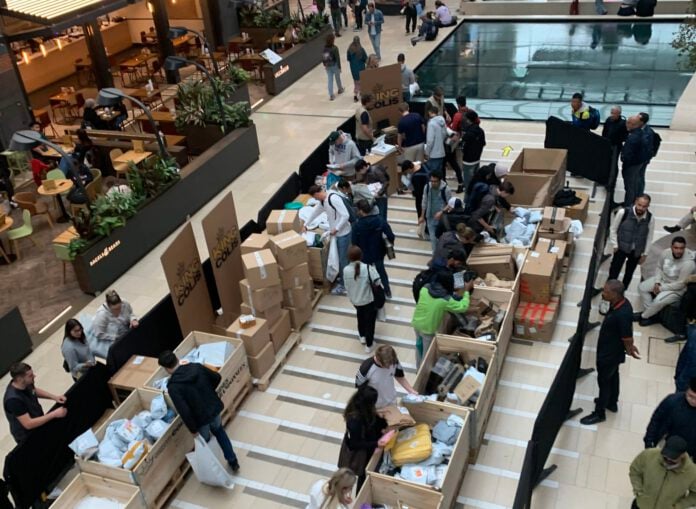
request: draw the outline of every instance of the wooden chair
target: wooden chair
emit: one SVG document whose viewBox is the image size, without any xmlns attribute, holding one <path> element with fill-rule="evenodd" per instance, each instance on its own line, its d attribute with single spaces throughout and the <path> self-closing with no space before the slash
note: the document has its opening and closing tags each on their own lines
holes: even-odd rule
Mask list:
<svg viewBox="0 0 696 509">
<path fill-rule="evenodd" d="M 51 120 L 48 110 L 45 108 L 42 108 L 34 110 L 34 115 L 36 120 L 41 126 L 42 130 L 46 131 L 50 130 L 55 138 L 57 138 L 58 134 Z"/>
<path fill-rule="evenodd" d="M 31 192 L 19 192 L 14 194 L 14 200 L 21 209 L 29 211 L 33 216 L 45 215 L 50 227 L 53 228 L 54 224 L 47 204 L 43 201 L 39 201 L 37 196 Z"/>
<path fill-rule="evenodd" d="M 127 172 L 129 167 L 127 163 L 116 161 L 117 158 L 123 154 L 122 150 L 118 148 L 113 148 L 109 153 L 110 159 L 115 170 L 121 179 Z"/>
<path fill-rule="evenodd" d="M 98 196 L 102 194 L 102 175 L 100 169 L 90 169 L 94 179 L 85 186 L 85 190 L 90 202 L 94 202 Z M 72 216 L 76 215 L 82 209 L 87 209 L 87 204 L 76 204 L 70 203 L 70 210 Z"/>
<path fill-rule="evenodd" d="M 62 270 L 63 280 L 63 284 L 67 283 L 66 282 L 66 265 L 74 260 L 70 253 L 68 245 L 62 244 L 53 243 L 54 252 L 57 258 L 62 261 L 62 265 L 63 271 Z"/>
<path fill-rule="evenodd" d="M 23 212 L 23 225 L 17 228 L 9 230 L 7 233 L 7 237 L 10 241 L 12 245 L 12 248 L 17 257 L 17 261 L 21 259 L 18 240 L 25 238 L 29 238 L 36 247 L 40 246 L 33 237 L 33 226 L 31 220 L 31 214 L 26 208 Z"/>
</svg>

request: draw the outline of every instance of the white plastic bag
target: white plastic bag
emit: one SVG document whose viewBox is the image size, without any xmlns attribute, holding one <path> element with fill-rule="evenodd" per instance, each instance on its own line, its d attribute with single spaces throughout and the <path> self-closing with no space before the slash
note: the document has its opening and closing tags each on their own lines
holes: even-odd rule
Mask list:
<svg viewBox="0 0 696 509">
<path fill-rule="evenodd" d="M 330 241 L 328 258 L 327 262 L 326 277 L 329 282 L 333 282 L 337 277 L 339 272 L 340 266 L 338 249 L 336 240 L 333 236 L 329 236 Z"/>
<path fill-rule="evenodd" d="M 123 452 L 118 449 L 112 440 L 105 438 L 99 445 L 97 455 L 98 461 L 103 464 L 114 467 L 121 467 L 122 465 L 121 459 Z"/>
<path fill-rule="evenodd" d="M 144 410 L 140 412 L 135 416 L 134 416 L 132 420 L 135 424 L 144 429 L 151 423 L 153 419 L 151 414 L 148 410 Z"/>
<path fill-rule="evenodd" d="M 128 446 L 128 441 L 123 440 L 116 432 L 116 431 L 122 424 L 126 422 L 126 419 L 119 419 L 110 423 L 107 427 L 104 440 L 108 440 L 112 442 L 114 446 L 122 452 L 125 452 Z"/>
<path fill-rule="evenodd" d="M 199 356 L 201 357 L 201 362 L 212 366 L 221 367 L 230 356 L 232 353 L 232 344 L 226 341 L 221 341 L 219 342 L 209 343 L 203 344 L 198 347 Z"/>
<path fill-rule="evenodd" d="M 99 444 L 98 440 L 91 429 L 89 429 L 77 437 L 69 444 L 70 449 L 79 457 L 85 459 L 90 457 L 98 450 Z"/>
<path fill-rule="evenodd" d="M 141 440 L 143 437 L 143 429 L 131 420 L 126 420 L 116 429 L 116 433 L 120 439 L 129 444 L 135 441 Z"/>
<path fill-rule="evenodd" d="M 579 238 L 582 235 L 583 231 L 583 226 L 581 221 L 577 220 L 572 220 L 570 224 L 569 231 L 574 234 L 573 235 L 575 239 Z"/>
<path fill-rule="evenodd" d="M 169 426 L 170 425 L 160 419 L 156 419 L 149 424 L 145 430 L 146 436 L 154 442 L 162 436 Z"/>
<path fill-rule="evenodd" d="M 191 465 L 195 475 L 199 482 L 213 486 L 218 486 L 230 489 L 234 488 L 233 479 L 225 469 L 203 438 L 199 435 L 194 441 L 195 447 L 194 451 L 186 454 L 187 459 Z"/>
<path fill-rule="evenodd" d="M 151 415 L 153 420 L 158 419 L 162 419 L 166 415 L 167 411 L 167 406 L 165 401 L 163 395 L 160 394 L 152 400 L 150 410 Z"/>
</svg>

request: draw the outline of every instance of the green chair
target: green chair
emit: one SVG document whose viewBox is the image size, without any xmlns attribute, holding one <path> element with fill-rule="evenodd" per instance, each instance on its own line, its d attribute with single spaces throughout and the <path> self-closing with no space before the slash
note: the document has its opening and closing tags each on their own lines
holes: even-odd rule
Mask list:
<svg viewBox="0 0 696 509">
<path fill-rule="evenodd" d="M 58 169 L 54 169 L 47 172 L 47 177 L 46 175 L 47 180 L 62 180 L 66 179 L 66 177 L 62 170 Z"/>
<path fill-rule="evenodd" d="M 8 240 L 10 240 L 12 245 L 13 250 L 16 255 L 18 261 L 21 258 L 20 253 L 18 240 L 28 237 L 36 247 L 40 247 L 32 236 L 33 232 L 33 226 L 31 220 L 31 214 L 26 208 L 23 212 L 23 225 L 17 228 L 9 230 L 7 233 Z"/>
<path fill-rule="evenodd" d="M 68 245 L 64 244 L 58 244 L 54 243 L 53 246 L 55 255 L 58 259 L 62 261 L 63 269 L 63 284 L 67 283 L 66 282 L 66 268 L 67 264 L 73 261 L 73 256 L 70 254 Z"/>
</svg>

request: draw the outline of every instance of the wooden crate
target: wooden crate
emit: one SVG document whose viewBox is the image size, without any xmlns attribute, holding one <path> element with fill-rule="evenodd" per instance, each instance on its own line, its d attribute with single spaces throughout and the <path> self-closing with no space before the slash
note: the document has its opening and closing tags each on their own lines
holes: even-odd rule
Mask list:
<svg viewBox="0 0 696 509">
<path fill-rule="evenodd" d="M 404 498 L 418 498 L 424 489 L 441 495 L 440 504 L 433 506 L 428 506 L 428 509 L 448 509 L 454 506 L 467 466 L 470 443 L 470 419 L 471 413 L 463 407 L 452 405 L 447 407 L 437 403 L 430 404 L 404 404 L 417 423 L 427 423 L 432 428 L 438 421 L 447 419 L 449 415 L 454 414 L 463 418 L 465 423 L 454 446 L 452 455 L 443 482 L 441 492 L 430 486 L 392 477 L 377 472 L 383 452 L 381 449 L 377 449 L 371 458 L 366 468 L 366 472 L 374 479 L 380 479 L 392 484 L 394 490 L 403 494 Z"/>
<path fill-rule="evenodd" d="M 502 366 L 512 336 L 514 323 L 514 315 L 519 302 L 519 294 L 515 291 L 494 288 L 476 287 L 471 297 L 473 305 L 478 299 L 485 298 L 499 305 L 505 312 L 505 317 L 500 327 L 495 341 L 479 341 L 485 344 L 494 345 L 497 350 L 496 360 L 498 371 L 502 370 Z M 465 339 L 476 341 L 470 338 L 466 338 L 456 335 L 455 332 L 458 325 L 456 319 L 448 315 L 444 321 L 440 330 L 443 334 L 459 339 Z"/>
<path fill-rule="evenodd" d="M 122 504 L 124 509 L 145 509 L 145 503 L 140 489 L 136 486 L 89 474 L 83 473 L 79 473 L 71 483 L 66 487 L 58 498 L 50 506 L 56 509 L 72 509 L 78 505 L 82 499 L 88 496 L 100 497 L 115 500 Z"/>
<path fill-rule="evenodd" d="M 426 401 L 422 405 L 434 405 L 452 410 L 465 409 L 471 413 L 470 422 L 470 442 L 471 452 L 469 460 L 473 463 L 483 439 L 486 425 L 492 409 L 499 372 L 496 347 L 491 343 L 467 339 L 453 336 L 437 335 L 434 339 L 424 357 L 413 384 L 414 389 L 421 393 L 425 390 L 431 370 L 441 355 L 452 353 L 459 353 L 465 362 L 471 361 L 481 357 L 485 359 L 489 365 L 485 380 L 476 403 L 473 407 L 456 405 L 452 403 Z"/>
<path fill-rule="evenodd" d="M 360 491 L 356 496 L 353 507 L 359 508 L 366 504 L 370 507 L 380 505 L 394 508 L 405 507 L 412 509 L 429 509 L 442 507 L 442 494 L 427 487 L 415 486 L 411 487 L 407 490 L 403 490 L 400 481 L 386 476 L 374 476 L 369 473 Z"/>
<path fill-rule="evenodd" d="M 132 471 L 102 464 L 95 459 L 76 459 L 80 471 L 105 478 L 122 482 L 140 487 L 145 503 L 149 507 L 157 507 L 158 500 L 163 491 L 171 484 L 171 480 L 177 476 L 182 464 L 186 462 L 185 455 L 193 449 L 193 437 L 184 424 L 178 414 L 165 432 L 153 445 L 145 456 Z M 95 433 L 97 438 L 100 442 L 104 437 L 108 424 L 118 419 L 131 418 L 143 410 L 149 410 L 151 401 L 162 393 L 146 389 L 136 389 L 113 413 Z M 165 395 L 168 405 L 173 408 L 172 404 L 167 395 Z"/>
<path fill-rule="evenodd" d="M 242 340 L 221 335 L 217 335 L 204 332 L 193 331 L 181 342 L 174 351 L 180 359 L 186 355 L 195 348 L 203 344 L 219 342 L 229 342 L 234 348 L 232 353 L 222 366 L 218 372 L 222 377 L 216 391 L 223 403 L 225 411 L 236 409 L 248 392 L 251 386 L 251 377 L 245 351 Z M 145 388 L 156 390 L 153 386 L 155 381 L 168 376 L 167 372 L 163 368 L 159 368 L 149 380 L 144 384 Z"/>
</svg>

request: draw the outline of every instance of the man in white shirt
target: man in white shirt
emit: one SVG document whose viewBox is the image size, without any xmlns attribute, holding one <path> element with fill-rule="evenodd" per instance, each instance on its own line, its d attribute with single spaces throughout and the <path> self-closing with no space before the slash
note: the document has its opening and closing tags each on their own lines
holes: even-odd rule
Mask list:
<svg viewBox="0 0 696 509">
<path fill-rule="evenodd" d="M 318 201 L 310 217 L 306 220 L 305 224 L 311 224 L 321 213 L 326 213 L 330 228 L 329 232 L 335 242 L 336 242 L 339 256 L 339 271 L 336 279 L 337 283 L 330 293 L 336 295 L 346 295 L 346 290 L 343 284 L 342 279 L 343 270 L 348 262 L 348 250 L 351 240 L 351 233 L 350 214 L 346 208 L 342 197 L 336 191 L 328 191 L 317 185 L 312 185 L 308 191 L 308 194 Z M 306 226 L 303 226 L 303 231 L 306 231 Z"/>
<path fill-rule="evenodd" d="M 435 4 L 436 8 L 435 15 L 436 13 L 436 20 L 435 22 L 438 27 L 447 27 L 453 25 L 453 19 L 449 9 L 442 1 L 436 0 Z"/>
</svg>

